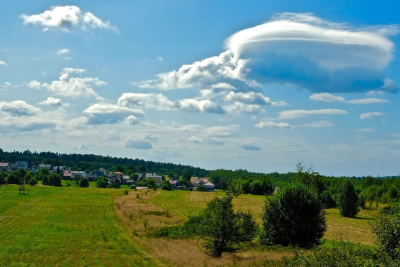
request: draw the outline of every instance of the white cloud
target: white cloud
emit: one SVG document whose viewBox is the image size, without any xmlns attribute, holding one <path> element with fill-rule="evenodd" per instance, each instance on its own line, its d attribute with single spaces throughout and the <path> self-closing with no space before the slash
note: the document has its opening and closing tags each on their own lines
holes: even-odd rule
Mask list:
<svg viewBox="0 0 400 267">
<path fill-rule="evenodd" d="M 329 93 L 315 93 L 309 97 L 309 99 L 317 101 L 330 102 L 341 102 L 345 101 L 345 98 L 341 96 L 336 96 Z"/>
<path fill-rule="evenodd" d="M 353 104 L 372 104 L 381 103 L 385 103 L 389 102 L 385 99 L 373 98 L 363 98 L 365 99 L 360 99 L 350 100 L 346 101 L 346 103 Z"/>
<path fill-rule="evenodd" d="M 347 114 L 348 112 L 344 110 L 336 109 L 321 109 L 317 110 L 288 110 L 280 112 L 278 118 L 281 119 L 293 119 L 314 115 L 340 115 Z"/>
<path fill-rule="evenodd" d="M 163 61 L 165 59 L 163 57 L 159 56 L 156 58 L 160 61 Z"/>
<path fill-rule="evenodd" d="M 240 126 L 238 125 L 228 125 L 226 126 L 216 126 L 210 127 L 205 130 L 205 134 L 208 136 L 215 137 L 221 137 L 219 138 L 225 137 L 229 137 L 234 136 L 234 132 L 238 131 L 240 128 Z"/>
<path fill-rule="evenodd" d="M 329 93 L 315 93 L 309 97 L 309 99 L 317 101 L 332 102 L 341 102 L 351 104 L 369 104 L 384 103 L 388 102 L 387 100 L 378 98 L 366 98 L 362 99 L 346 100 L 344 97 L 340 96 L 336 96 Z"/>
<path fill-rule="evenodd" d="M 7 89 L 11 87 L 13 85 L 9 82 L 4 82 L 4 84 L 0 85 L 0 90 L 3 89 Z"/>
<path fill-rule="evenodd" d="M 144 117 L 144 112 L 140 110 L 128 108 L 110 104 L 95 104 L 83 111 L 84 116 L 89 120 L 87 122 L 90 124 L 110 124 L 119 122 L 126 118 L 132 115 L 136 117 Z M 132 116 L 128 121 L 133 119 Z"/>
<path fill-rule="evenodd" d="M 89 146 L 84 144 L 81 144 L 79 145 L 75 148 L 82 150 L 88 150 L 89 148 Z"/>
<path fill-rule="evenodd" d="M 231 105 L 225 106 L 224 108 L 230 113 L 261 113 L 265 112 L 263 108 L 259 105 L 250 104 L 246 104 L 238 102 L 235 102 Z"/>
<path fill-rule="evenodd" d="M 58 106 L 62 106 L 64 105 L 61 99 L 50 97 L 47 98 L 47 99 L 39 103 L 39 105 Z"/>
<path fill-rule="evenodd" d="M 23 85 L 28 86 L 26 87 L 34 89 L 38 90 L 41 89 L 41 85 L 42 87 L 41 83 L 35 80 L 32 81 L 28 82 L 30 83 L 23 83 Z"/>
<path fill-rule="evenodd" d="M 290 124 L 282 122 L 278 123 L 274 122 L 259 122 L 259 123 L 255 125 L 255 127 L 260 128 L 285 128 L 289 129 L 291 128 Z"/>
<path fill-rule="evenodd" d="M 14 116 L 31 116 L 36 114 L 42 111 L 38 108 L 28 104 L 24 101 L 20 100 L 16 100 L 11 102 L 6 102 L 4 101 L 0 102 L 0 111 L 3 111 L 8 113 Z"/>
<path fill-rule="evenodd" d="M 59 80 L 48 83 L 44 83 L 40 86 L 47 89 L 50 92 L 60 95 L 68 97 L 76 98 L 81 97 L 94 97 L 97 99 L 101 100 L 102 98 L 96 94 L 92 86 L 103 86 L 107 84 L 106 82 L 102 81 L 98 78 L 88 77 L 70 77 L 70 73 L 71 74 L 75 73 L 80 74 L 86 71 L 84 69 L 64 68 L 60 75 Z M 28 84 L 33 83 L 37 88 L 40 83 L 33 81 Z"/>
<path fill-rule="evenodd" d="M 75 6 L 53 6 L 49 9 L 40 14 L 32 15 L 26 15 L 24 14 L 19 17 L 23 20 L 23 25 L 30 24 L 37 25 L 43 27 L 43 31 L 54 30 L 62 30 L 68 32 L 75 28 L 79 27 L 84 30 L 90 28 L 109 29 L 118 32 L 118 28 L 111 26 L 110 21 L 105 22 L 95 16 L 91 12 L 82 13 L 79 7 Z"/>
<path fill-rule="evenodd" d="M 7 66 L 9 65 L 5 62 L 6 61 L 1 60 L 0 61 L 0 65 Z"/>
<path fill-rule="evenodd" d="M 118 100 L 118 105 L 126 107 L 131 106 L 137 106 L 147 108 L 154 108 L 160 110 L 170 109 L 178 106 L 173 102 L 169 100 L 168 99 L 168 98 L 161 94 L 154 94 L 132 93 L 125 93 L 121 95 L 121 96 Z"/>
<path fill-rule="evenodd" d="M 211 100 L 206 100 L 186 99 L 182 99 L 177 102 L 179 106 L 180 109 L 191 112 L 196 113 L 196 112 L 209 113 L 224 114 L 225 112 L 223 108 L 220 105 L 210 101 Z"/>
<path fill-rule="evenodd" d="M 129 141 L 126 143 L 126 147 L 128 148 L 145 149 L 150 149 L 152 148 L 152 144 L 150 142 L 146 141 L 143 141 L 140 140 L 136 141 Z"/>
<path fill-rule="evenodd" d="M 384 116 L 386 114 L 382 112 L 366 112 L 368 113 L 363 113 L 360 115 L 360 119 L 370 119 Z"/>
<path fill-rule="evenodd" d="M 230 84 L 228 83 L 219 82 L 221 83 L 214 84 L 210 86 L 211 89 L 215 89 L 230 90 L 235 90 L 236 88 Z"/>
<path fill-rule="evenodd" d="M 249 141 L 247 142 L 245 142 L 240 145 L 241 148 L 245 150 L 249 150 L 256 151 L 262 150 L 261 149 L 256 143 Z"/>
<path fill-rule="evenodd" d="M 232 79 L 237 80 L 243 80 L 245 71 L 244 66 L 245 60 L 240 60 L 228 51 L 226 51 L 217 56 L 198 61 L 188 65 L 183 65 L 179 70 L 158 74 L 156 79 L 135 83 L 134 84 L 141 88 L 155 88 L 163 90 L 169 90 L 189 88 L 191 87 L 200 86 L 208 87 L 213 85 L 227 83 L 223 81 Z"/>
<path fill-rule="evenodd" d="M 64 55 L 70 53 L 70 50 L 65 48 L 63 49 L 61 49 L 57 51 L 56 55 Z"/>
<path fill-rule="evenodd" d="M 135 116 L 133 115 L 131 115 L 126 118 L 128 124 L 133 125 L 135 125 L 139 123 L 139 119 Z"/>
<path fill-rule="evenodd" d="M 397 88 L 393 83 L 389 86 L 384 71 L 393 57 L 394 45 L 387 34 L 397 32 L 398 26 L 386 26 L 357 29 L 344 24 L 332 23 L 321 19 L 311 14 L 302 14 L 284 13 L 261 25 L 237 32 L 227 39 L 225 46 L 227 50 L 218 56 L 208 58 L 183 66 L 176 70 L 156 75 L 156 79 L 135 83 L 138 87 L 168 90 L 198 87 L 208 88 L 214 84 L 224 83 L 229 84 L 244 91 L 254 91 L 254 88 L 259 88 L 261 83 L 269 83 L 292 84 L 298 87 L 306 88 L 314 92 L 367 92 L 372 90 L 377 91 L 396 92 Z"/>
<path fill-rule="evenodd" d="M 188 141 L 195 143 L 201 143 L 202 141 L 202 139 L 200 137 L 196 136 L 190 136 L 192 137 L 188 138 Z"/>
<path fill-rule="evenodd" d="M 287 105 L 286 103 L 282 101 L 276 102 L 272 102 L 269 97 L 266 97 L 260 93 L 250 92 L 243 93 L 243 92 L 236 93 L 234 92 L 230 92 L 225 98 L 226 101 L 236 101 L 248 104 L 264 105 L 268 105 L 281 106 Z"/>
<path fill-rule="evenodd" d="M 303 124 L 296 126 L 299 127 L 304 127 L 315 128 L 332 127 L 337 126 L 336 124 L 330 121 L 322 120 L 323 121 L 319 121 Z"/>
</svg>

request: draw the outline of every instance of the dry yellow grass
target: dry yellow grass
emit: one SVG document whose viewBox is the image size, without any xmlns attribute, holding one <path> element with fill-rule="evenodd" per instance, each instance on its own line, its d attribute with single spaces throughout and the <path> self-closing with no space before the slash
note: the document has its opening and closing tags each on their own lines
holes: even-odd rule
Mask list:
<svg viewBox="0 0 400 267">
<path fill-rule="evenodd" d="M 145 232 L 167 226 L 180 225 L 190 216 L 198 214 L 215 195 L 222 195 L 222 193 L 192 192 L 184 191 L 162 191 L 140 190 L 138 191 L 130 191 L 129 195 L 115 199 L 115 210 L 122 222 L 132 230 L 146 248 L 148 253 L 157 258 L 167 265 L 176 266 L 229 266 L 233 264 L 237 266 L 246 266 L 256 261 L 269 260 L 279 260 L 284 256 L 289 257 L 294 255 L 288 251 L 260 251 L 252 250 L 230 254 L 224 254 L 221 259 L 213 258 L 204 253 L 201 244 L 201 240 L 170 240 L 145 238 Z M 327 209 L 326 216 L 328 229 L 324 237 L 328 240 L 338 240 L 343 239 L 355 243 L 360 243 L 366 245 L 373 245 L 374 238 L 367 221 L 377 214 L 377 210 L 361 210 L 356 218 L 345 218 L 341 216 L 338 209 Z M 264 196 L 242 195 L 233 201 L 235 209 L 251 213 L 261 224 L 261 215 L 265 200 Z"/>
<path fill-rule="evenodd" d="M 188 216 L 198 214 L 215 195 L 199 192 L 182 192 L 178 191 L 172 192 L 145 190 L 132 191 L 126 196 L 114 199 L 115 205 L 115 211 L 118 215 L 122 223 L 131 229 L 145 247 L 147 252 L 167 265 L 176 266 L 230 266 L 234 264 L 237 266 L 245 266 L 255 261 L 264 260 L 280 260 L 283 256 L 290 257 L 294 254 L 287 251 L 255 251 L 255 250 L 240 252 L 232 254 L 225 254 L 219 259 L 208 256 L 203 250 L 201 244 L 202 240 L 173 240 L 146 238 L 145 233 L 151 230 L 167 226 L 183 224 Z M 259 210 L 252 205 L 246 206 L 241 210 Z M 253 204 L 254 200 L 247 202 Z M 170 201 L 164 201 L 164 197 Z M 179 204 L 182 200 L 184 204 Z"/>
</svg>

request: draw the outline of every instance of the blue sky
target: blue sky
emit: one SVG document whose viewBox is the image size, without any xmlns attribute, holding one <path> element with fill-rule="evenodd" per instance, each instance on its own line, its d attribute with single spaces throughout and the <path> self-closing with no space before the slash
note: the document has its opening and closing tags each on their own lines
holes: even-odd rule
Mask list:
<svg viewBox="0 0 400 267">
<path fill-rule="evenodd" d="M 399 74 L 399 4 L 395 1 L 323 1 L 284 1 L 91 1 L 8 1 L 0 11 L 0 115 L 0 147 L 6 150 L 26 150 L 90 153 L 187 164 L 209 169 L 222 168 L 269 172 L 293 171 L 298 160 L 313 165 L 315 170 L 326 175 L 396 175 L 400 173 Z"/>
</svg>

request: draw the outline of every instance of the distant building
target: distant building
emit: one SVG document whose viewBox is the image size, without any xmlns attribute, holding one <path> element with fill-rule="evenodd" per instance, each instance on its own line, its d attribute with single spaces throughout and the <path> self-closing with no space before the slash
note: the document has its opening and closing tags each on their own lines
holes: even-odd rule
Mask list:
<svg viewBox="0 0 400 267">
<path fill-rule="evenodd" d="M 170 183 L 174 189 L 176 189 L 178 182 L 178 180 L 169 180 Z"/>
<path fill-rule="evenodd" d="M 10 163 L 0 162 L 0 170 L 6 171 L 10 172 L 8 171 L 11 171 L 11 167 Z"/>
<path fill-rule="evenodd" d="M 146 173 L 146 180 L 148 181 L 150 179 L 156 180 L 154 181 L 156 182 L 157 186 L 161 186 L 162 182 L 162 176 L 157 176 L 157 174 L 155 173 Z"/>
<path fill-rule="evenodd" d="M 26 169 L 24 170 L 28 169 L 28 164 L 29 166 L 28 162 L 24 161 L 16 161 L 15 166 L 16 169 Z"/>
</svg>

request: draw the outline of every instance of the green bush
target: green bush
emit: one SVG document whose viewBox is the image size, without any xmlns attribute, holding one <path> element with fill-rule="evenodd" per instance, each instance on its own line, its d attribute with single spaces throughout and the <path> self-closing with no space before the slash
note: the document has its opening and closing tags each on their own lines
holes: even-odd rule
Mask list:
<svg viewBox="0 0 400 267">
<path fill-rule="evenodd" d="M 7 177 L 7 183 L 10 184 L 15 184 L 19 185 L 20 183 L 20 179 L 13 173 L 9 173 Z"/>
<path fill-rule="evenodd" d="M 395 259 L 400 260 L 400 207 L 398 204 L 394 204 L 394 205 L 382 210 L 380 214 L 372 221 L 370 223 L 372 227 L 372 230 L 376 237 L 376 242 L 378 246 L 381 251 L 387 253 L 391 258 Z"/>
<path fill-rule="evenodd" d="M 85 178 L 83 178 L 79 183 L 79 187 L 89 187 L 89 183 L 87 179 Z"/>
<path fill-rule="evenodd" d="M 108 179 L 105 177 L 101 176 L 101 178 L 100 176 L 96 182 L 96 187 L 102 188 L 106 188 L 108 184 Z"/>
<path fill-rule="evenodd" d="M 205 186 L 201 184 L 196 187 L 196 191 L 204 192 L 208 192 L 208 188 Z"/>
<path fill-rule="evenodd" d="M 300 183 L 287 184 L 282 188 L 273 196 L 269 198 L 267 196 L 262 216 L 262 220 L 263 228 L 260 235 L 260 242 L 265 245 L 275 245 L 279 244 L 285 246 L 290 245 L 309 248 L 320 244 L 320 240 L 323 236 L 326 230 L 326 223 L 324 210 L 322 205 L 317 196 L 315 189 Z"/>
<path fill-rule="evenodd" d="M 339 203 L 338 205 L 341 215 L 345 217 L 355 217 L 359 211 L 360 209 L 359 204 L 359 200 L 358 195 L 355 189 L 353 184 L 350 180 L 346 180 L 342 186 L 340 191 L 339 194 Z"/>
<path fill-rule="evenodd" d="M 37 184 L 38 184 L 38 180 L 35 178 L 31 178 L 28 182 L 29 185 L 33 186 Z"/>
<path fill-rule="evenodd" d="M 169 180 L 164 180 L 162 184 L 161 189 L 169 191 L 172 191 L 173 189 L 171 183 L 170 184 Z"/>
</svg>

